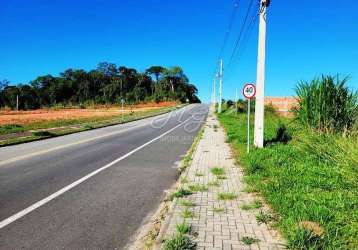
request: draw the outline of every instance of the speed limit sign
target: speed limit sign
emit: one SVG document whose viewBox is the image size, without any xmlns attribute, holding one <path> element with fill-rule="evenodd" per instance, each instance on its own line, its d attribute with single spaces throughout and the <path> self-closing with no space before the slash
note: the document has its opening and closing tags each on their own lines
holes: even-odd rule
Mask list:
<svg viewBox="0 0 358 250">
<path fill-rule="evenodd" d="M 255 97 L 256 91 L 255 85 L 253 84 L 245 84 L 244 88 L 243 89 L 243 94 L 246 99 L 253 99 L 251 98 Z"/>
</svg>

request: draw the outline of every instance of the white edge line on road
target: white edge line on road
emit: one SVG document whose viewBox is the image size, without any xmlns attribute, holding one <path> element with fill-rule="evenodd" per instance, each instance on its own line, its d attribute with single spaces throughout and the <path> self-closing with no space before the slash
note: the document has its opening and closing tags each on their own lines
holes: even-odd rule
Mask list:
<svg viewBox="0 0 358 250">
<path fill-rule="evenodd" d="M 190 116 L 188 119 L 155 138 L 151 140 L 129 152 L 119 158 L 104 166 L 92 172 L 72 183 L 66 186 L 54 193 L 30 206 L 0 222 L 0 229 L 19 219 L 29 213 L 44 205 L 52 200 L 56 198 L 75 187 L 90 178 L 110 167 L 124 159 L 143 148 L 163 137 L 179 127 L 191 119 Z"/>
<path fill-rule="evenodd" d="M 71 146 L 75 146 L 84 143 L 89 142 L 107 137 L 114 135 L 121 134 L 130 130 L 134 128 L 131 127 L 120 131 L 116 131 L 108 133 L 103 135 L 97 136 L 67 144 L 59 146 L 44 150 L 33 153 L 28 154 L 8 159 L 9 160 L 0 161 L 0 166 L 3 165 L 11 163 L 16 161 L 25 159 L 31 157 L 40 155 L 54 151 L 66 148 Z M 170 112 L 157 116 L 149 117 L 150 119 L 154 119 L 163 115 L 164 116 L 169 115 L 173 112 L 180 110 L 179 108 L 178 110 L 174 110 Z M 148 124 L 145 124 L 137 126 L 135 128 L 141 127 L 146 125 Z M 163 120 L 167 118 L 163 117 L 162 117 L 158 120 Z M 141 120 L 136 120 L 138 121 L 142 121 L 143 119 Z M 117 125 L 121 125 L 123 124 L 119 124 Z"/>
</svg>

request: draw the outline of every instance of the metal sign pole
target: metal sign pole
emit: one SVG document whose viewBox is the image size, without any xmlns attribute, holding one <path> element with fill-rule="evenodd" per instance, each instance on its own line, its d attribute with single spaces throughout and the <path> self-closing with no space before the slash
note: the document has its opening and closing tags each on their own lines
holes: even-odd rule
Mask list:
<svg viewBox="0 0 358 250">
<path fill-rule="evenodd" d="M 249 153 L 250 147 L 250 99 L 248 99 L 248 108 L 247 115 L 248 113 L 247 124 L 247 153 Z"/>
</svg>

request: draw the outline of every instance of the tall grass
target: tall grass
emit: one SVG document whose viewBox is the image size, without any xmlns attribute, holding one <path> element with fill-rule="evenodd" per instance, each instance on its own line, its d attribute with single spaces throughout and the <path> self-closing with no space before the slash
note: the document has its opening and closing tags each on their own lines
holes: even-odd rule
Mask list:
<svg viewBox="0 0 358 250">
<path fill-rule="evenodd" d="M 295 110 L 295 114 L 297 118 L 301 123 L 321 132 L 338 133 L 342 133 L 345 135 L 350 132 L 357 122 L 358 120 L 358 93 L 350 91 L 347 85 L 348 78 L 346 77 L 340 80 L 339 76 L 322 76 L 321 78 L 317 78 L 309 82 L 304 81 L 298 84 L 296 91 L 299 101 L 299 105 Z"/>
</svg>

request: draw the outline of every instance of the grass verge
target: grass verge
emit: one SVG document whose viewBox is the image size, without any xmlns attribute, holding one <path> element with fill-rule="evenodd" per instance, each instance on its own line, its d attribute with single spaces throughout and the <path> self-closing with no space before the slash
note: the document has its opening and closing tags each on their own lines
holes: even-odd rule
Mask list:
<svg viewBox="0 0 358 250">
<path fill-rule="evenodd" d="M 155 109 L 139 112 L 132 114 L 126 114 L 122 116 L 107 117 L 109 116 L 101 117 L 74 119 L 49 121 L 30 123 L 32 124 L 20 125 L 12 124 L 0 126 L 0 135 L 6 139 L 0 139 L 0 147 L 12 145 L 45 139 L 52 137 L 56 137 L 79 132 L 110 126 L 142 119 L 170 112 L 180 107 L 168 107 L 157 109 Z"/>
<path fill-rule="evenodd" d="M 247 190 L 260 193 L 278 216 L 275 224 L 287 240 L 290 248 L 297 249 L 358 249 L 358 137 L 343 137 L 335 135 L 326 135 L 315 133 L 309 129 L 301 127 L 294 121 L 282 118 L 271 112 L 265 115 L 265 141 L 266 147 L 262 149 L 251 149 L 250 155 L 246 153 L 246 115 L 226 111 L 218 115 L 220 121 L 226 130 L 228 141 L 233 147 L 236 152 L 236 158 L 244 168 L 246 182 L 248 186 Z M 287 138 L 286 133 L 290 135 L 290 141 L 282 142 L 280 138 Z"/>
</svg>

